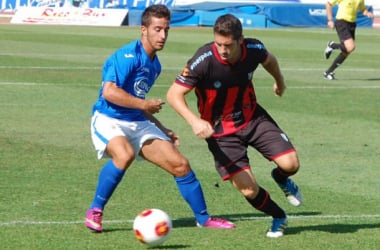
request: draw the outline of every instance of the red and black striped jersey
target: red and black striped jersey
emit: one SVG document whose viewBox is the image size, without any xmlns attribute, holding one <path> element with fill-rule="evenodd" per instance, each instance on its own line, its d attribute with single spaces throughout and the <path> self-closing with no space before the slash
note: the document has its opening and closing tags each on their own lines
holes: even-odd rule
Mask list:
<svg viewBox="0 0 380 250">
<path fill-rule="evenodd" d="M 268 55 L 266 48 L 258 39 L 246 38 L 242 45 L 242 54 L 240 60 L 236 63 L 232 65 L 221 59 L 213 42 L 209 43 L 198 49 L 194 56 L 188 61 L 186 67 L 177 77 L 175 82 L 188 88 L 194 88 L 198 99 L 197 106 L 202 119 L 209 121 L 215 131 L 214 137 L 219 137 L 224 135 L 233 133 L 243 128 L 253 117 L 257 103 L 255 92 L 252 80 L 253 74 L 259 64 L 264 62 Z"/>
</svg>

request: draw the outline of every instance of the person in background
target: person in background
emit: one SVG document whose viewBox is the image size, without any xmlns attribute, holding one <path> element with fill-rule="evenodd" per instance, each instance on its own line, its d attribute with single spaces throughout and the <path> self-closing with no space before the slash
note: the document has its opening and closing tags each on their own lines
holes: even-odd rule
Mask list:
<svg viewBox="0 0 380 250">
<path fill-rule="evenodd" d="M 108 157 L 112 158 L 105 163 L 100 172 L 94 198 L 85 215 L 85 225 L 90 229 L 96 232 L 103 232 L 102 221 L 105 206 L 128 169 L 135 159 L 144 159 L 158 166 L 173 176 L 182 197 L 187 202 L 195 216 L 198 227 L 221 228 L 235 228 L 234 224 L 226 220 L 211 217 L 208 213 L 201 185 L 191 168 L 189 162 L 177 149 L 178 137 L 170 130 L 162 125 L 153 115 L 161 110 L 164 103 L 161 99 L 145 99 L 146 95 L 160 74 L 161 66 L 156 52 L 163 49 L 169 33 L 171 13 L 165 5 L 152 5 L 143 11 L 141 23 L 141 39 L 133 41 L 117 50 L 106 60 L 103 67 L 102 84 L 99 91 L 99 96 L 93 107 L 91 125 L 91 137 L 99 158 Z"/>
<path fill-rule="evenodd" d="M 373 19 L 373 13 L 372 13 L 366 9 L 364 0 L 329 0 L 326 4 L 326 9 L 328 22 L 327 24 L 329 28 L 335 28 L 340 41 L 339 42 L 329 41 L 326 48 L 324 52 L 326 59 L 329 59 L 334 50 L 340 50 L 339 54 L 332 63 L 330 67 L 325 71 L 323 75 L 325 79 L 330 80 L 335 80 L 335 76 L 334 72 L 346 59 L 355 49 L 355 41 L 356 21 L 359 10 L 366 16 Z M 332 11 L 334 5 L 338 5 L 338 9 L 335 22 L 334 23 Z"/>
<path fill-rule="evenodd" d="M 182 71 L 176 78 L 167 93 L 167 100 L 177 113 L 183 117 L 192 128 L 194 134 L 207 141 L 208 147 L 214 158 L 216 170 L 223 180 L 228 180 L 243 196 L 250 205 L 273 218 L 272 223 L 266 235 L 271 238 L 276 238 L 284 235 L 284 230 L 287 225 L 287 217 L 285 211 L 273 200 L 265 189 L 259 185 L 252 171 L 247 152 L 248 146 L 255 148 L 267 159 L 274 162 L 276 166 L 272 171 L 272 176 L 278 185 L 282 189 L 290 203 L 295 206 L 301 205 L 302 196 L 298 186 L 288 177 L 295 174 L 299 169 L 299 160 L 295 149 L 289 139 L 263 107 L 257 103 L 254 86 L 252 80 L 255 71 L 260 64 L 274 79 L 273 92 L 278 96 L 282 96 L 286 87 L 276 57 L 267 50 L 262 42 L 253 38 L 244 38 L 242 25 L 239 19 L 229 13 L 218 17 L 213 27 L 214 35 L 214 41 L 206 44 L 198 49 Z M 195 114 L 187 104 L 185 96 L 195 89 L 200 117 Z"/>
</svg>

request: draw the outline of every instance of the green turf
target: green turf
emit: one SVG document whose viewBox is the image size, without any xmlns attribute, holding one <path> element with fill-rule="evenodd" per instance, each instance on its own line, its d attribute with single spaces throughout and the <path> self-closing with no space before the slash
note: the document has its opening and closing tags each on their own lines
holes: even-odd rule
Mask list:
<svg viewBox="0 0 380 250">
<path fill-rule="evenodd" d="M 286 236 L 280 239 L 266 239 L 265 234 L 271 220 L 249 206 L 237 191 L 228 183 L 220 181 L 205 143 L 193 135 L 189 126 L 166 105 L 158 117 L 167 125 L 179 133 L 181 140 L 181 151 L 189 158 L 196 173 L 202 184 L 210 213 L 230 219 L 236 223 L 237 228 L 233 230 L 200 229 L 196 227 L 190 210 L 181 198 L 171 177 L 156 167 L 146 162 L 135 162 L 107 206 L 103 234 L 93 234 L 84 227 L 84 214 L 92 199 L 99 170 L 104 161 L 97 161 L 90 139 L 89 124 L 91 106 L 97 97 L 103 61 L 117 48 L 140 36 L 139 29 L 124 27 L 115 28 L 48 26 L 0 25 L 0 249 L 142 249 L 146 248 L 133 237 L 132 221 L 136 214 L 146 208 L 154 207 L 164 209 L 173 219 L 174 227 L 171 238 L 158 249 L 375 249 L 380 245 L 380 186 L 379 182 L 380 130 L 380 55 L 378 30 L 357 29 L 357 49 L 336 72 L 337 81 L 323 80 L 322 74 L 336 54 L 328 61 L 324 59 L 323 51 L 328 40 L 337 39 L 334 31 L 326 29 L 292 29 L 246 30 L 244 35 L 259 38 L 279 59 L 288 87 L 283 98 L 274 97 L 271 89 L 273 81 L 261 67 L 255 74 L 256 91 L 259 101 L 275 118 L 292 140 L 298 150 L 302 166 L 295 179 L 303 191 L 304 205 L 298 208 L 291 207 L 270 177 L 270 171 L 273 166 L 254 151 L 250 150 L 251 164 L 259 182 L 287 212 L 290 218 Z M 188 58 L 204 43 L 212 40 L 211 28 L 172 28 L 165 50 L 159 53 L 164 71 L 149 96 L 164 98 L 167 89 Z M 188 102 L 195 109 L 195 96 L 190 94 Z"/>
</svg>

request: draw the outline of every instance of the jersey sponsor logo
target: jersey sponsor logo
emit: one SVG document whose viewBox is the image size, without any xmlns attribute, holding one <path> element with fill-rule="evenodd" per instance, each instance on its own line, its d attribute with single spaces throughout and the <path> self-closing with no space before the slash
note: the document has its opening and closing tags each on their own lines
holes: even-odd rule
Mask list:
<svg viewBox="0 0 380 250">
<path fill-rule="evenodd" d="M 129 53 L 128 55 L 127 53 L 123 55 L 125 56 L 123 57 L 128 58 L 134 58 L 134 55 Z"/>
<path fill-rule="evenodd" d="M 221 116 L 218 117 L 214 122 L 214 126 L 218 125 L 221 121 L 231 121 L 239 119 L 241 116 L 242 118 L 242 111 L 238 111 L 233 113 L 232 113 Z"/>
<path fill-rule="evenodd" d="M 134 83 L 134 92 L 138 97 L 145 98 L 146 93 L 149 91 L 149 82 L 148 78 L 144 77 Z"/>
<path fill-rule="evenodd" d="M 256 44 L 249 43 L 245 46 L 249 49 L 257 49 L 264 50 L 265 48 L 266 47 L 262 44 L 254 43 Z"/>
<path fill-rule="evenodd" d="M 190 69 L 192 70 L 203 61 L 207 58 L 207 57 L 212 56 L 212 51 L 207 51 L 209 52 L 206 52 L 201 55 L 190 65 Z"/>
</svg>

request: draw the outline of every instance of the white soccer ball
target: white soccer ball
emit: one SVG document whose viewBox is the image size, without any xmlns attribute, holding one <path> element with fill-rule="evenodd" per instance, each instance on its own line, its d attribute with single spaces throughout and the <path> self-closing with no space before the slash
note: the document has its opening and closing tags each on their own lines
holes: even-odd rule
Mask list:
<svg viewBox="0 0 380 250">
<path fill-rule="evenodd" d="M 148 209 L 138 214 L 134 220 L 133 225 L 133 230 L 136 237 L 139 241 L 150 246 L 156 246 L 161 244 L 166 241 L 169 237 L 171 232 L 172 226 L 172 222 L 168 214 L 163 211 L 159 209 L 153 209 Z"/>
</svg>

